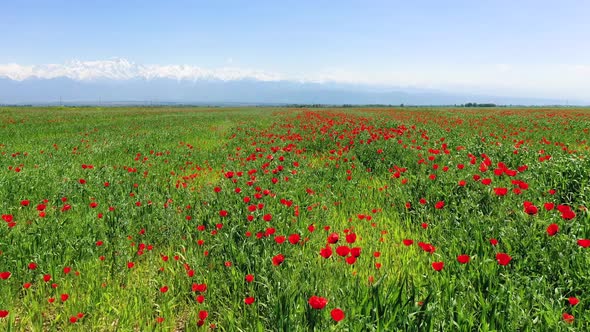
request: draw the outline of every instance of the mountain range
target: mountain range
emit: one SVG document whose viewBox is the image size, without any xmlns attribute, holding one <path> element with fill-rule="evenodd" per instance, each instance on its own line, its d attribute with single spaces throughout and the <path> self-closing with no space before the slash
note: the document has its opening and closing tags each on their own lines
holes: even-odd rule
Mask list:
<svg viewBox="0 0 590 332">
<path fill-rule="evenodd" d="M 200 104 L 333 104 L 370 104 L 443 105 L 463 104 L 468 102 L 485 103 L 492 103 L 504 105 L 555 105 L 566 104 L 564 100 L 537 98 L 522 98 L 451 93 L 424 89 L 383 88 L 355 84 L 300 82 L 282 80 L 278 81 L 264 81 L 251 78 L 243 78 L 232 80 L 208 78 L 194 80 L 163 78 L 98 79 L 78 80 L 66 77 L 44 78 L 29 78 L 22 80 L 15 80 L 5 77 L 0 77 L 0 104 L 102 104 L 125 103 L 140 104 L 163 103 Z M 570 104 L 581 104 L 581 102 L 569 101 Z"/>
</svg>

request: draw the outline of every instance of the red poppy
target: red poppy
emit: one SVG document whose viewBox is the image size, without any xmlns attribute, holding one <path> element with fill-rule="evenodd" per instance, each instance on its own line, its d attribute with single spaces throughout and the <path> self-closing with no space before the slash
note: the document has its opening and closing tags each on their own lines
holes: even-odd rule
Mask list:
<svg viewBox="0 0 590 332">
<path fill-rule="evenodd" d="M 562 318 L 563 316 L 563 320 L 567 323 L 571 323 L 570 324 L 574 322 L 574 316 L 570 314 L 567 313 L 563 313 Z"/>
<path fill-rule="evenodd" d="M 192 283 L 192 291 L 195 292 L 200 292 L 202 293 L 206 291 L 207 289 L 207 285 L 205 283 L 201 284 Z"/>
<path fill-rule="evenodd" d="M 254 303 L 255 302 L 255 298 L 253 297 L 247 297 L 244 299 L 244 303 L 247 305 L 250 305 Z"/>
<path fill-rule="evenodd" d="M 338 322 L 344 319 L 345 317 L 345 313 L 340 308 L 336 308 L 331 311 L 331 316 L 334 321 Z"/>
<path fill-rule="evenodd" d="M 337 243 L 339 239 L 339 235 L 336 233 L 331 233 L 328 237 L 327 242 L 331 244 L 333 244 Z"/>
<path fill-rule="evenodd" d="M 346 242 L 351 244 L 355 242 L 357 237 L 355 233 L 350 233 L 346 235 Z"/>
<path fill-rule="evenodd" d="M 530 215 L 534 215 L 538 213 L 538 208 L 530 202 L 525 202 L 524 205 L 525 212 Z"/>
<path fill-rule="evenodd" d="M 418 245 L 419 246 L 425 251 L 432 254 L 433 253 L 437 250 L 436 249 L 432 244 L 421 242 L 419 242 Z"/>
<path fill-rule="evenodd" d="M 332 247 L 327 246 L 324 248 L 320 249 L 320 255 L 326 259 L 331 257 L 333 252 L 331 248 Z"/>
<path fill-rule="evenodd" d="M 69 295 L 67 294 L 61 294 L 60 298 L 62 302 L 66 302 L 69 298 Z"/>
<path fill-rule="evenodd" d="M 586 248 L 590 247 L 590 239 L 579 239 L 577 242 L 579 246 L 584 247 L 582 248 Z"/>
<path fill-rule="evenodd" d="M 4 318 L 8 316 L 9 312 L 10 311 L 4 310 L 0 310 L 0 318 Z"/>
<path fill-rule="evenodd" d="M 497 253 L 496 256 L 497 263 L 504 266 L 509 264 L 512 258 L 511 257 L 511 256 L 505 253 Z"/>
<path fill-rule="evenodd" d="M 496 246 L 498 244 L 498 240 L 494 238 L 490 239 L 489 241 L 492 246 Z"/>
<path fill-rule="evenodd" d="M 350 252 L 350 248 L 347 246 L 340 246 L 336 248 L 336 252 L 338 255 L 343 257 L 348 255 Z"/>
<path fill-rule="evenodd" d="M 546 231 L 549 236 L 553 236 L 558 233 L 559 229 L 558 225 L 554 223 L 552 223 L 547 227 Z"/>
<path fill-rule="evenodd" d="M 298 243 L 300 240 L 300 235 L 298 234 L 291 234 L 288 238 L 289 242 L 294 245 Z"/>
<path fill-rule="evenodd" d="M 445 205 L 444 201 L 439 201 L 435 204 L 435 208 L 438 209 L 442 209 Z"/>
<path fill-rule="evenodd" d="M 254 275 L 250 274 L 249 274 L 245 276 L 245 281 L 249 283 L 253 282 L 254 280 Z"/>
<path fill-rule="evenodd" d="M 313 295 L 315 296 L 311 296 L 308 301 L 309 305 L 314 309 L 323 309 L 326 305 L 328 302 L 329 301 L 325 298 L 317 296 Z"/>
<path fill-rule="evenodd" d="M 73 324 L 77 322 L 78 318 L 75 316 L 71 316 L 69 319 L 70 323 L 71 323 Z"/>
<path fill-rule="evenodd" d="M 277 266 L 281 265 L 284 261 L 284 256 L 282 254 L 278 254 L 272 258 L 272 261 L 273 265 Z"/>
<path fill-rule="evenodd" d="M 0 279 L 5 280 L 6 280 L 11 276 L 11 272 L 0 272 Z"/>
<path fill-rule="evenodd" d="M 169 289 L 169 288 L 168 286 L 164 286 L 160 288 L 160 292 L 162 293 L 166 293 Z"/>
<path fill-rule="evenodd" d="M 465 264 L 469 262 L 470 260 L 470 256 L 465 254 L 462 254 L 457 256 L 457 261 L 462 264 Z"/>
<path fill-rule="evenodd" d="M 409 246 L 413 244 L 414 242 L 413 240 L 409 239 L 405 239 L 404 238 L 403 243 L 405 246 Z"/>
<path fill-rule="evenodd" d="M 432 268 L 437 271 L 441 271 L 444 267 L 444 262 L 433 262 L 432 264 Z"/>
<path fill-rule="evenodd" d="M 579 303 L 579 299 L 575 297 L 569 297 L 568 300 L 569 304 L 573 306 L 577 305 Z"/>
<path fill-rule="evenodd" d="M 31 270 L 35 270 L 37 268 L 37 264 L 33 262 L 31 262 L 30 264 L 29 262 L 28 268 Z"/>
<path fill-rule="evenodd" d="M 505 196 L 507 194 L 508 190 L 507 188 L 494 188 L 494 191 L 495 195 L 500 196 Z"/>
</svg>

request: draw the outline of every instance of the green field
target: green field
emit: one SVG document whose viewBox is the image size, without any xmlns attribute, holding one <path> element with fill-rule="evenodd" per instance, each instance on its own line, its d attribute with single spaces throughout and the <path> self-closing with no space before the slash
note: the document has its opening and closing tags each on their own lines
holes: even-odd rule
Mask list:
<svg viewBox="0 0 590 332">
<path fill-rule="evenodd" d="M 590 193 L 590 109 L 357 108 L 353 109 L 223 108 L 57 108 L 0 108 L 0 283 L 0 331 L 78 330 L 83 331 L 183 331 L 206 330 L 235 331 L 590 331 Z"/>
</svg>

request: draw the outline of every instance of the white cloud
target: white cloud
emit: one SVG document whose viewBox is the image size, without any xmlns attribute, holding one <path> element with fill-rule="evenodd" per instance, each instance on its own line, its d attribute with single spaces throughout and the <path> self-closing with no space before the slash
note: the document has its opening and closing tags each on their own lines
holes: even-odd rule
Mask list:
<svg viewBox="0 0 590 332">
<path fill-rule="evenodd" d="M 226 67 L 215 69 L 208 69 L 195 66 L 183 65 L 142 65 L 120 58 L 107 60 L 87 61 L 72 60 L 64 64 L 25 65 L 13 64 L 0 64 L 0 75 L 11 79 L 20 81 L 30 78 L 37 78 L 48 79 L 60 77 L 64 77 L 76 80 L 108 79 L 121 80 L 137 78 L 151 79 L 164 78 L 183 80 L 213 79 L 226 80 L 253 79 L 264 81 L 274 81 L 282 79 L 279 75 L 262 71 L 230 67 Z"/>
<path fill-rule="evenodd" d="M 212 69 L 189 65 L 149 65 L 137 64 L 122 58 L 114 58 L 108 60 L 86 61 L 74 60 L 61 64 L 23 65 L 13 63 L 0 65 L 0 76 L 20 81 L 30 78 L 41 78 L 46 79 L 64 77 L 80 81 L 98 79 L 122 80 L 135 78 L 148 79 L 164 78 L 182 80 L 216 79 L 226 81 L 245 79 L 252 79 L 262 81 L 278 81 L 285 80 L 306 83 L 345 83 L 387 88 L 395 87 L 406 88 L 433 89 L 455 93 L 472 93 L 489 95 L 523 97 L 573 98 L 586 101 L 590 100 L 590 65 L 586 64 L 468 64 L 461 65 L 423 64 L 406 64 L 400 63 L 369 71 L 357 68 L 349 68 L 329 67 L 290 74 L 278 73 L 232 66 L 233 59 L 229 58 L 227 62 L 229 66 Z"/>
</svg>

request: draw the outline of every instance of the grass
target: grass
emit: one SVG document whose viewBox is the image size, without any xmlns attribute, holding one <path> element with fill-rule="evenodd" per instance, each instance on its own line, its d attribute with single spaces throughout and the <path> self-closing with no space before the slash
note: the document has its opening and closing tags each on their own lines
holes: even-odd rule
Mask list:
<svg viewBox="0 0 590 332">
<path fill-rule="evenodd" d="M 590 127 L 589 109 L 381 109 L 187 108 L 31 108 L 0 108 L 0 213 L 5 221 L 0 224 L 0 272 L 11 273 L 0 281 L 0 329 L 12 331 L 31 330 L 99 330 L 103 331 L 186 330 L 258 331 L 279 330 L 356 331 L 586 330 L 589 326 L 590 251 L 577 241 L 590 238 L 588 131 Z M 309 302 L 312 295 L 327 299 L 324 309 L 313 309 Z M 345 318 L 335 322 L 330 313 L 340 307 Z M 506 266 L 497 262 L 499 252 L 512 257 Z M 546 232 L 551 223 L 559 226 L 556 235 Z M 456 257 L 469 254 L 469 262 L 461 265 Z M 319 254 L 328 247 L 333 251 L 328 259 Z M 440 272 L 432 268 L 434 262 L 445 263 Z M 332 233 L 338 235 L 338 243 L 327 243 Z M 506 188 L 507 195 L 496 195 L 496 188 Z M 533 204 L 538 211 L 526 210 L 525 204 Z M 557 211 L 558 205 L 576 216 Z M 283 254 L 283 263 L 272 261 Z M 253 304 L 243 302 L 253 296 Z"/>
</svg>

